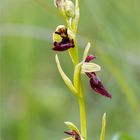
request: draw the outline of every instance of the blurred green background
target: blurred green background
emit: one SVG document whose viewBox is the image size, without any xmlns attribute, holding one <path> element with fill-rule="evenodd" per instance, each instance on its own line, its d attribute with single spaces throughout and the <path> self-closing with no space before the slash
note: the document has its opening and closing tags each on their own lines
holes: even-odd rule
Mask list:
<svg viewBox="0 0 140 140">
<path fill-rule="evenodd" d="M 0 85 L 0 134 L 1 140 L 60 140 L 67 136 L 62 132 L 68 129 L 63 122 L 69 120 L 79 126 L 79 112 L 78 105 L 75 99 L 63 82 L 57 70 L 54 58 L 56 52 L 52 52 L 52 33 L 58 24 L 64 24 L 63 20 L 56 9 L 53 4 L 53 0 L 0 0 Z M 102 71 L 98 73 L 104 84 L 113 96 L 112 100 L 103 97 L 91 90 L 89 83 L 89 79 L 85 76 L 82 77 L 84 86 L 86 106 L 87 115 L 88 137 L 89 140 L 99 140 L 101 125 L 101 117 L 105 111 L 107 114 L 106 140 L 140 140 L 140 55 L 140 0 L 80 0 L 81 14 L 79 28 L 79 49 L 81 57 L 87 41 L 90 41 L 92 45 L 90 52 L 94 54 L 97 58 L 95 62 L 102 66 Z M 61 64 L 64 70 L 69 77 L 72 77 L 73 72 L 72 65 L 67 52 L 59 53 Z M 119 137 L 120 133 L 124 136 Z"/>
</svg>

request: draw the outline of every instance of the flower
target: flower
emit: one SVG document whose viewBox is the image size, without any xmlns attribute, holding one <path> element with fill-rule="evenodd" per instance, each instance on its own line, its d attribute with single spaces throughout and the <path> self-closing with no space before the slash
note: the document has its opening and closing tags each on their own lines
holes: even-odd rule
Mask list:
<svg viewBox="0 0 140 140">
<path fill-rule="evenodd" d="M 70 131 L 69 132 L 65 131 L 64 133 L 69 135 L 70 137 L 62 139 L 65 140 L 85 140 L 81 135 L 79 130 L 78 129 L 73 123 L 69 122 L 65 122 L 65 124 L 69 127 Z"/>
<path fill-rule="evenodd" d="M 68 30 L 64 25 L 59 25 L 56 29 L 56 30 L 53 34 L 53 41 L 54 47 L 52 49 L 56 51 L 64 51 L 70 49 L 68 48 L 73 48 L 74 46 L 74 42 L 73 38 L 69 35 Z"/>
<path fill-rule="evenodd" d="M 112 98 L 112 95 L 106 90 L 98 76 L 97 76 L 95 72 L 86 72 L 86 74 L 90 79 L 90 85 L 93 90 L 100 94 L 109 98 Z M 91 55 L 88 55 L 86 58 L 85 62 L 89 62 L 93 60 L 94 58 L 95 60 L 95 56 Z"/>
</svg>

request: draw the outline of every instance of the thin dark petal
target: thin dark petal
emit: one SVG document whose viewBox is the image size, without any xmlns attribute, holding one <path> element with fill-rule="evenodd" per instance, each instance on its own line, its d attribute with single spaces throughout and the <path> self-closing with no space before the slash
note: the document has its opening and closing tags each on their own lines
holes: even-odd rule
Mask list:
<svg viewBox="0 0 140 140">
<path fill-rule="evenodd" d="M 68 132 L 65 131 L 64 133 L 69 135 L 75 139 L 76 140 L 81 140 L 80 136 L 78 135 L 76 131 L 72 130 L 74 131 Z"/>
<path fill-rule="evenodd" d="M 89 62 L 96 58 L 94 55 L 88 55 L 86 58 L 85 62 Z"/>
<path fill-rule="evenodd" d="M 64 131 L 65 134 L 72 136 L 73 135 L 72 132 L 70 132 Z"/>
<path fill-rule="evenodd" d="M 92 79 L 91 77 L 90 80 L 90 84 L 93 90 L 94 90 L 98 93 L 109 98 L 112 98 L 112 96 L 105 88 L 100 80 L 96 75 L 94 72 Z"/>
</svg>

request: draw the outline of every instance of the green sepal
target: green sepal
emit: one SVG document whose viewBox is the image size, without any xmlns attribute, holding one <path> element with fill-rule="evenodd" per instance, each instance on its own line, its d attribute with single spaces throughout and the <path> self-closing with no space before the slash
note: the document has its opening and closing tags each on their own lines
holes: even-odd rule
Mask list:
<svg viewBox="0 0 140 140">
<path fill-rule="evenodd" d="M 64 72 L 61 67 L 57 54 L 56 53 L 55 60 L 56 58 L 56 63 L 60 74 L 65 83 L 70 90 L 77 96 L 77 91 L 73 85 L 73 83 L 71 81 Z"/>
</svg>

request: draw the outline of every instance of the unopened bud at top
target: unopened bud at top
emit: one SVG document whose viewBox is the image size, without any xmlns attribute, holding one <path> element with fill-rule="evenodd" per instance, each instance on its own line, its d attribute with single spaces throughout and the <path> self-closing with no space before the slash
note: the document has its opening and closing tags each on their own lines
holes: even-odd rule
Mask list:
<svg viewBox="0 0 140 140">
<path fill-rule="evenodd" d="M 70 0 L 65 0 L 64 7 L 66 15 L 71 18 L 75 16 L 75 8 L 74 3 Z"/>
<path fill-rule="evenodd" d="M 55 6 L 59 9 L 63 16 L 65 16 L 65 15 L 70 18 L 74 17 L 75 13 L 75 7 L 74 3 L 70 0 L 54 0 L 54 2 Z"/>
<path fill-rule="evenodd" d="M 64 0 L 54 0 L 54 4 L 59 10 L 62 15 L 65 16 L 64 4 Z"/>
</svg>

